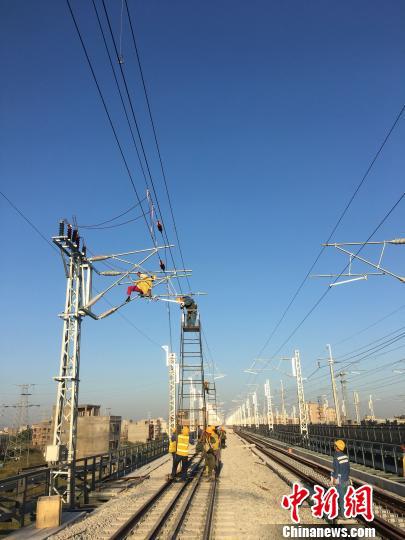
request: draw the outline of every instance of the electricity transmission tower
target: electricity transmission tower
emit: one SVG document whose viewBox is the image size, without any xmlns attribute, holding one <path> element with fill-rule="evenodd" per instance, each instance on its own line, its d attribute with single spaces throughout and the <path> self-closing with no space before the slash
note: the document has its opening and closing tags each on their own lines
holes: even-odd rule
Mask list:
<svg viewBox="0 0 405 540">
<path fill-rule="evenodd" d="M 25 453 L 27 458 L 27 466 L 28 464 L 30 443 L 31 439 L 29 421 L 29 408 L 41 406 L 39 405 L 29 404 L 29 396 L 33 395 L 30 389 L 34 387 L 34 384 L 22 384 L 17 385 L 20 389 L 20 397 L 18 403 L 13 405 L 3 405 L 4 408 L 11 408 L 15 409 L 15 415 L 12 433 L 9 434 L 4 458 L 4 462 L 13 461 L 20 461 Z"/>
<path fill-rule="evenodd" d="M 355 412 L 356 416 L 356 420 L 357 424 L 360 424 L 360 420 L 359 403 L 359 396 L 357 391 L 355 391 L 353 392 L 354 402 Z"/>
<path fill-rule="evenodd" d="M 332 391 L 334 402 L 336 418 L 336 423 L 339 428 L 341 425 L 341 420 L 339 404 L 338 396 L 336 386 L 335 376 L 334 369 L 334 360 L 332 354 L 331 346 L 328 343 L 327 347 L 329 354 L 328 365 L 329 363 L 331 381 Z"/>
</svg>

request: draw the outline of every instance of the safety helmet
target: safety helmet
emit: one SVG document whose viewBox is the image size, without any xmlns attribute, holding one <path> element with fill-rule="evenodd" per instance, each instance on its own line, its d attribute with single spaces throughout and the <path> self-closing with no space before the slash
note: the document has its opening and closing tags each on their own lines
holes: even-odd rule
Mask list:
<svg viewBox="0 0 405 540">
<path fill-rule="evenodd" d="M 213 433 L 213 427 L 211 426 L 207 426 L 206 431 L 206 432 L 210 434 Z"/>
<path fill-rule="evenodd" d="M 184 435 L 188 435 L 189 433 L 189 427 L 187 426 L 183 426 L 182 430 L 182 434 Z"/>
<path fill-rule="evenodd" d="M 340 451 L 344 451 L 346 445 L 345 444 L 343 440 L 336 440 L 335 443 L 334 442 L 336 448 Z"/>
</svg>

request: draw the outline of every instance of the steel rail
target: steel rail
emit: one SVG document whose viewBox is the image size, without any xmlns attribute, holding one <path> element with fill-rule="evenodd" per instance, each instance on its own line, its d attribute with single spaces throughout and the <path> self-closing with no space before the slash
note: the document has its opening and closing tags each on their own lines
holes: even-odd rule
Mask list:
<svg viewBox="0 0 405 540">
<path fill-rule="evenodd" d="M 295 454 L 290 454 L 284 450 L 274 446 L 270 442 L 264 441 L 254 436 L 240 431 L 235 431 L 239 436 L 252 443 L 263 453 L 291 472 L 299 476 L 310 485 L 316 484 L 317 480 L 292 465 L 270 451 L 268 450 L 273 450 L 292 459 L 303 464 L 311 467 L 328 478 L 330 473 L 329 469 L 319 464 L 313 462 Z M 384 539 L 393 540 L 404 540 L 405 534 L 403 530 L 397 527 L 388 521 L 380 517 L 375 515 L 372 524 L 378 532 L 382 534 Z M 379 492 L 377 496 L 377 501 L 384 499 L 385 504 L 389 505 L 394 512 L 403 512 L 403 508 L 396 505 L 397 501 L 385 494 L 381 498 Z M 370 526 L 372 523 L 360 517 L 361 521 Z M 355 482 L 355 484 L 361 485 L 361 482 Z M 389 503 L 385 503 L 388 498 Z"/>
<path fill-rule="evenodd" d="M 210 490 L 209 497 L 209 501 L 207 515 L 203 536 L 203 540 L 208 540 L 212 537 L 213 521 L 214 510 L 216 501 L 217 489 L 217 478 L 215 478 Z"/>
<path fill-rule="evenodd" d="M 202 466 L 192 481 L 193 484 L 180 509 L 179 508 L 179 513 L 173 525 L 168 533 L 168 537 L 172 540 L 177 538 L 189 509 L 198 487 L 199 487 L 204 469 Z M 159 531 L 164 525 L 164 524 L 170 516 L 172 508 L 170 508 L 168 512 L 163 516 L 159 525 Z M 152 540 L 153 536 L 149 536 L 146 540 Z"/>
<path fill-rule="evenodd" d="M 109 537 L 109 540 L 122 540 L 128 536 L 140 521 L 172 486 L 176 484 L 173 479 L 168 481 L 155 493 L 137 510 L 134 513 L 126 522 Z M 191 482 L 187 480 L 175 496 L 167 508 L 164 512 L 164 516 L 168 517 L 168 515 L 172 512 L 180 497 L 188 487 Z M 156 534 L 160 531 L 161 527 L 158 526 L 162 520 L 162 527 L 164 524 L 163 519 L 157 522 L 151 532 L 146 538 L 156 538 Z M 193 467 L 192 472 L 195 474 L 202 460 L 201 458 Z"/>
</svg>

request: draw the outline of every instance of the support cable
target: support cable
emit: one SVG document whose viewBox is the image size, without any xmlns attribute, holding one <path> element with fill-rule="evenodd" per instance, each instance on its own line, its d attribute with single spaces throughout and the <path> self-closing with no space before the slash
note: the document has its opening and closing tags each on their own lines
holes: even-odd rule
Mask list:
<svg viewBox="0 0 405 540">
<path fill-rule="evenodd" d="M 110 114 L 100 86 L 93 67 L 79 28 L 70 3 L 70 0 L 66 0 L 74 25 L 78 36 L 90 70 L 104 108 L 106 114 L 121 156 L 123 161 L 131 184 L 139 204 L 142 210 L 144 219 L 148 230 L 150 233 L 146 215 L 141 204 L 141 199 L 136 188 L 130 169 L 120 142 Z M 151 234 L 152 240 L 153 242 L 153 237 Z"/>
<path fill-rule="evenodd" d="M 137 120 L 127 82 L 122 64 L 120 62 L 119 67 L 124 85 L 129 104 L 141 147 L 142 152 L 149 178 L 158 208 L 163 227 L 162 233 L 168 245 L 170 244 L 164 224 L 163 217 L 154 183 L 142 137 Z M 115 52 L 117 59 L 119 55 L 114 35 L 105 2 L 106 1 L 102 0 L 103 8 Z M 176 269 L 176 265 L 171 247 L 169 249 L 174 269 Z M 182 291 L 180 280 L 178 278 L 178 282 L 181 293 Z M 95 4 L 93 0 L 93 4 L 96 10 Z M 147 181 L 146 183 L 148 188 Z"/>
<path fill-rule="evenodd" d="M 346 205 L 325 243 L 329 243 L 356 196 L 359 191 L 366 180 L 374 165 L 398 123 L 405 110 L 405 104 L 404 104 L 395 119 L 384 139 L 370 163 L 355 190 Z M 290 309 L 295 300 L 309 277 L 318 261 L 326 248 L 326 246 L 322 246 L 319 252 L 311 266 L 292 297 L 279 320 L 257 356 L 260 357 L 265 350 Z"/>
<path fill-rule="evenodd" d="M 151 123 L 158 155 L 168 201 L 174 228 L 176 238 L 183 267 L 186 268 L 176 223 L 172 204 L 168 186 L 167 179 L 163 164 L 163 161 L 157 136 L 157 132 L 153 118 L 149 99 L 142 67 L 136 41 L 134 29 L 127 1 L 125 0 L 126 9 L 127 13 L 136 56 L 141 78 L 148 110 L 149 116 Z M 191 286 L 188 277 L 186 278 L 190 290 Z"/>
</svg>

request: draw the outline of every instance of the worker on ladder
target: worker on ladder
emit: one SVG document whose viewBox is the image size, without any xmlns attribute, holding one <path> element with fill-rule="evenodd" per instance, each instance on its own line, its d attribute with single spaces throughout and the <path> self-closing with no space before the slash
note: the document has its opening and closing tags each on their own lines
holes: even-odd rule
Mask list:
<svg viewBox="0 0 405 540">
<path fill-rule="evenodd" d="M 187 425 L 182 428 L 181 434 L 177 434 L 176 451 L 173 461 L 173 465 L 172 469 L 171 478 L 175 478 L 177 470 L 178 465 L 181 461 L 182 466 L 181 473 L 181 477 L 182 481 L 187 481 L 187 473 L 189 462 L 188 457 L 190 441 L 189 429 Z"/>
<path fill-rule="evenodd" d="M 186 313 L 185 326 L 188 327 L 195 327 L 197 320 L 197 305 L 193 298 L 189 296 L 183 296 L 179 298 L 181 310 L 185 309 Z"/>
<path fill-rule="evenodd" d="M 130 301 L 132 292 L 138 292 L 141 297 L 152 297 L 152 290 L 153 282 L 156 278 L 156 276 L 147 274 L 146 273 L 136 272 L 140 279 L 136 280 L 134 285 L 127 287 L 127 297 L 126 302 Z"/>
</svg>

